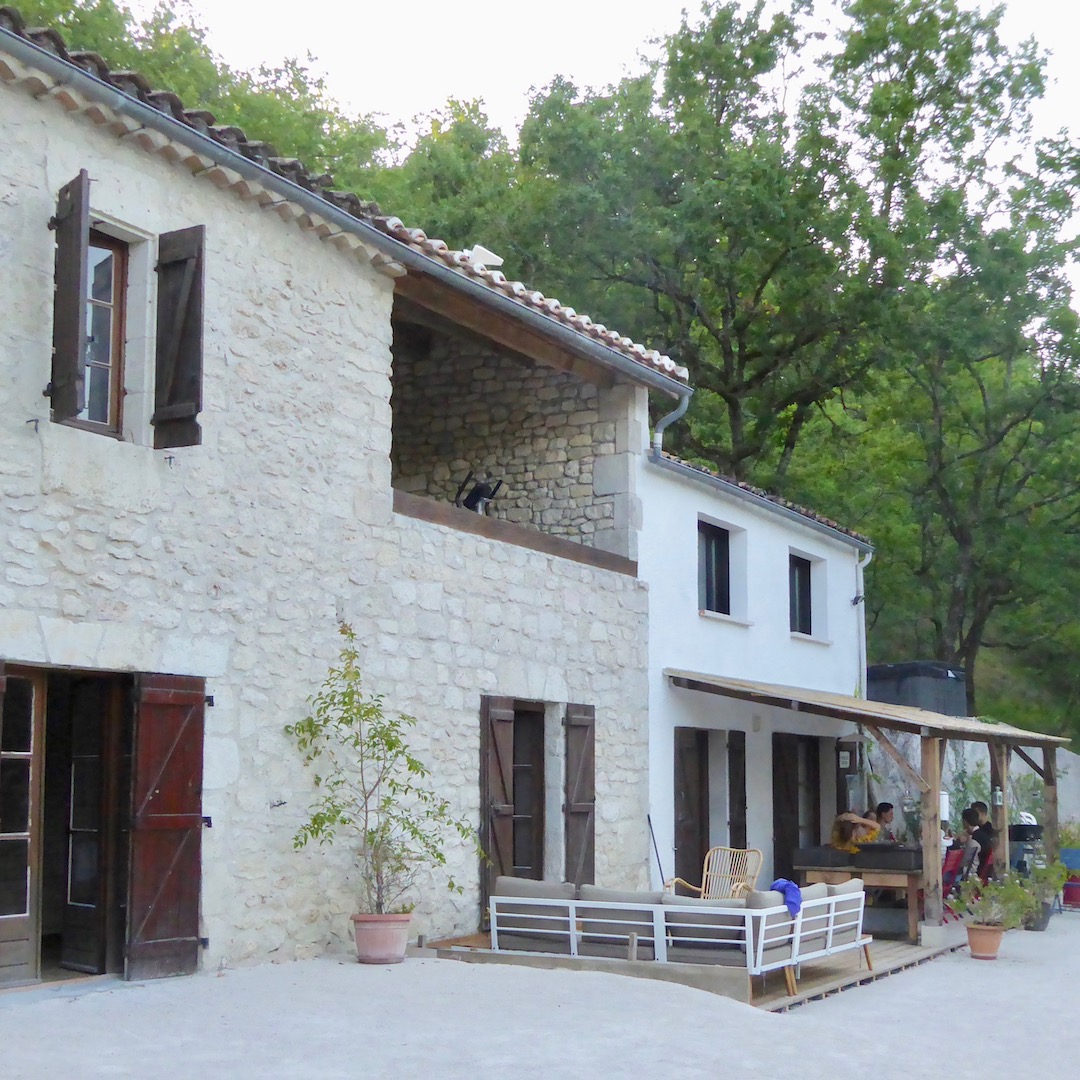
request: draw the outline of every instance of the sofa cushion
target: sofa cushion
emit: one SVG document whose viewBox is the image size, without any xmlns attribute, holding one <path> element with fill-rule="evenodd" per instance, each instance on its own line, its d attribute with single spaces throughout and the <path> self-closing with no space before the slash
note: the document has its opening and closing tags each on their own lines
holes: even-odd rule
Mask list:
<svg viewBox="0 0 1080 1080">
<path fill-rule="evenodd" d="M 665 924 L 667 932 L 672 941 L 689 947 L 708 948 L 745 948 L 745 918 L 743 914 L 748 905 L 744 898 L 730 898 L 714 900 L 665 894 L 662 901 L 665 907 L 684 907 L 709 909 L 700 913 L 692 911 L 665 911 Z"/>
<path fill-rule="evenodd" d="M 862 878 L 852 878 L 847 881 L 835 884 L 831 884 L 827 886 L 829 896 L 837 896 L 862 892 L 866 889 Z"/>
<path fill-rule="evenodd" d="M 492 896 L 533 897 L 547 899 L 562 899 L 569 900 L 575 898 L 576 888 L 573 883 L 538 880 L 505 876 L 498 876 L 496 880 Z"/>
<path fill-rule="evenodd" d="M 570 953 L 570 910 L 568 904 L 530 904 L 529 899 L 537 899 L 569 901 L 575 897 L 576 885 L 569 883 L 500 876 L 495 881 L 494 897 L 511 897 L 521 901 L 513 903 L 500 902 L 498 912 L 498 940 L 500 949 L 520 949 L 535 951 Z"/>
<path fill-rule="evenodd" d="M 579 887 L 576 914 L 583 935 L 580 947 L 582 951 L 592 955 L 626 955 L 631 932 L 637 934 L 641 947 L 640 958 L 652 957 L 651 943 L 654 935 L 653 907 L 661 903 L 662 891 L 642 891 L 620 890 L 585 884 Z M 599 903 L 630 904 L 636 907 L 611 909 L 584 906 L 589 901 Z M 602 946 L 601 951 L 587 946 Z"/>
<path fill-rule="evenodd" d="M 647 905 L 661 904 L 664 894 L 662 890 L 652 891 L 639 891 L 611 889 L 589 884 L 582 884 L 577 891 L 577 899 L 584 901 L 589 901 L 611 903 L 625 903 Z"/>
<path fill-rule="evenodd" d="M 830 895 L 830 886 L 824 883 L 817 883 L 801 887 L 801 896 L 804 903 L 809 901 L 825 899 Z"/>
<path fill-rule="evenodd" d="M 778 891 L 766 890 L 753 890 L 745 897 L 745 907 L 752 909 L 757 909 L 784 906 L 784 895 Z"/>
</svg>

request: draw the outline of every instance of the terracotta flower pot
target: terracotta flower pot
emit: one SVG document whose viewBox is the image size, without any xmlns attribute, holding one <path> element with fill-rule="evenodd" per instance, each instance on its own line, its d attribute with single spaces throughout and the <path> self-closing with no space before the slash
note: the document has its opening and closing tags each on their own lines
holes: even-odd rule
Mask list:
<svg viewBox="0 0 1080 1080">
<path fill-rule="evenodd" d="M 369 964 L 386 964 L 402 962 L 405 956 L 411 921 L 411 913 L 389 914 L 356 914 L 351 916 L 358 961 Z"/>
<path fill-rule="evenodd" d="M 1003 927 L 968 923 L 966 927 L 968 937 L 971 956 L 976 959 L 987 960 L 996 960 L 1004 931 Z"/>
</svg>

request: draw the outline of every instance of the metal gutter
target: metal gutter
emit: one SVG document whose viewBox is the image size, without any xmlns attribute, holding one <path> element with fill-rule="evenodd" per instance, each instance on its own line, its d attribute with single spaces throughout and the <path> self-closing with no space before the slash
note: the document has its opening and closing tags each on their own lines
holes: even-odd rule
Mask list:
<svg viewBox="0 0 1080 1080">
<path fill-rule="evenodd" d="M 687 411 L 693 391 L 692 390 L 680 400 L 676 409 L 663 417 L 658 421 L 654 429 L 652 439 L 652 449 L 656 452 L 661 452 L 663 443 L 663 434 L 668 426 L 682 417 Z"/>
<path fill-rule="evenodd" d="M 649 451 L 647 459 L 651 464 L 682 477 L 705 485 L 751 505 L 778 515 L 851 546 L 864 553 L 871 554 L 876 550 L 871 544 L 847 534 L 833 527 L 722 478 L 666 457 L 655 447 Z"/>
<path fill-rule="evenodd" d="M 461 274 L 384 233 L 371 224 L 349 214 L 324 199 L 168 115 L 120 91 L 91 74 L 4 28 L 0 28 L 0 47 L 10 55 L 111 110 L 156 131 L 273 192 L 350 233 L 406 267 L 428 275 L 461 292 L 482 305 L 513 317 L 573 352 L 671 397 L 686 398 L 692 392 L 689 387 L 565 326 Z"/>
</svg>

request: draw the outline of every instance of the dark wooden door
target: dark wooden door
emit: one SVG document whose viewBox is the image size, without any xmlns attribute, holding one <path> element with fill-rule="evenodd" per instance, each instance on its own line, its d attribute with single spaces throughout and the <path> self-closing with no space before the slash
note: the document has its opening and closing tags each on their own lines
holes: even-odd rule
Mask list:
<svg viewBox="0 0 1080 1080">
<path fill-rule="evenodd" d="M 543 879 L 544 839 L 544 715 L 542 706 L 517 707 L 514 712 L 513 733 L 513 811 L 512 822 L 513 876 L 538 880 Z"/>
<path fill-rule="evenodd" d="M 566 866 L 565 879 L 578 885 L 595 882 L 595 709 L 593 705 L 567 705 L 565 717 L 566 745 L 566 785 L 564 809 Z"/>
<path fill-rule="evenodd" d="M 791 877 L 793 872 L 793 855 L 798 848 L 815 845 L 819 842 L 820 794 L 820 774 L 817 738 L 794 734 L 778 733 L 773 735 L 773 807 L 774 877 Z"/>
<path fill-rule="evenodd" d="M 125 971 L 128 979 L 161 977 L 194 972 L 198 964 L 201 872 L 202 784 L 205 684 L 201 678 L 143 674 L 137 678 L 133 752 L 132 811 L 127 953 Z"/>
<path fill-rule="evenodd" d="M 728 814 L 728 845 L 735 848 L 747 848 L 747 842 L 746 741 L 745 732 L 731 730 L 727 735 Z"/>
<path fill-rule="evenodd" d="M 71 754 L 68 773 L 67 836 L 67 873 L 60 963 L 67 968 L 93 973 L 104 972 L 105 955 L 106 886 L 109 862 L 105 840 L 108 832 L 109 808 L 104 802 L 105 776 L 110 764 L 106 746 L 106 719 L 108 711 L 109 683 L 105 679 L 79 678 L 73 682 L 69 717 Z"/>
<path fill-rule="evenodd" d="M 0 987 L 36 981 L 39 976 L 41 795 L 43 783 L 44 678 L 40 674 L 7 673 L 0 661 Z"/>
<path fill-rule="evenodd" d="M 708 754 L 708 730 L 681 727 L 675 729 L 674 749 L 675 875 L 694 884 L 700 884 L 705 854 L 709 847 Z"/>
<path fill-rule="evenodd" d="M 506 697 L 483 697 L 481 701 L 480 773 L 481 803 L 480 845 L 486 857 L 481 863 L 481 924 L 486 925 L 489 901 L 496 877 L 513 874 L 513 816 L 514 700 Z"/>
</svg>

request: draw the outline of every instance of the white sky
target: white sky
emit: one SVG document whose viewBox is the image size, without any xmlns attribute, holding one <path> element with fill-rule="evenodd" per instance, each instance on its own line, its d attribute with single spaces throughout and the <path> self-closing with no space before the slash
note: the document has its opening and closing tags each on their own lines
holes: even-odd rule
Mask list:
<svg viewBox="0 0 1080 1080">
<path fill-rule="evenodd" d="M 386 3 L 349 5 L 333 0 L 189 0 L 208 32 L 211 47 L 233 67 L 249 69 L 290 56 L 314 55 L 313 68 L 325 75 L 332 95 L 350 111 L 382 114 L 382 123 L 408 122 L 416 115 L 442 106 L 448 98 L 483 99 L 492 122 L 511 135 L 527 112 L 530 88 L 540 88 L 560 73 L 582 85 L 605 86 L 637 67 L 636 58 L 650 40 L 676 29 L 683 9 L 699 10 L 699 0 L 552 0 L 483 3 L 470 0 L 390 0 Z M 1074 0 L 1006 0 L 1005 35 L 1014 41 L 1033 34 L 1044 47 L 1061 53 L 1050 60 L 1051 87 L 1039 115 L 1041 130 L 1050 131 L 1070 123 L 1080 96 L 1080 62 L 1077 57 L 1080 5 Z M 128 0 L 137 11 L 152 7 L 152 0 Z"/>
</svg>

